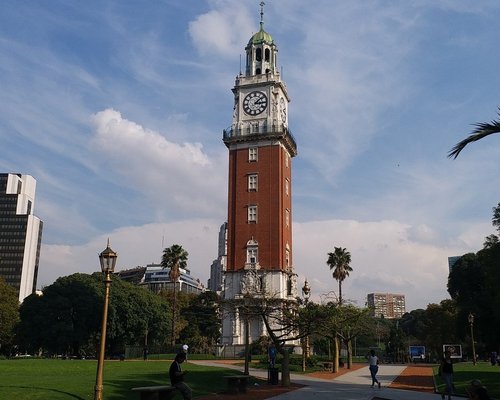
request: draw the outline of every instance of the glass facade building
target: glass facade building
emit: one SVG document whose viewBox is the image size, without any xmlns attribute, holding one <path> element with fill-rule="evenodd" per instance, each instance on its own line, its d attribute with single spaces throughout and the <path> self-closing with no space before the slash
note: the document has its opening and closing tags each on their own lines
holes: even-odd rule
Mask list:
<svg viewBox="0 0 500 400">
<path fill-rule="evenodd" d="M 21 302 L 36 289 L 43 224 L 41 220 L 33 214 L 36 184 L 36 180 L 32 176 L 19 174 L 1 173 L 0 178 L 0 276 L 18 291 L 18 295 Z"/>
</svg>

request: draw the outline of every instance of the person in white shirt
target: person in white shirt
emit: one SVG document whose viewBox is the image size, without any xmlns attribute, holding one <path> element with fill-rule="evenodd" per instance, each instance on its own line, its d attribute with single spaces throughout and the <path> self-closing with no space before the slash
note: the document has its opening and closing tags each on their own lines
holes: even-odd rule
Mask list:
<svg viewBox="0 0 500 400">
<path fill-rule="evenodd" d="M 369 357 L 368 355 L 369 368 L 372 380 L 371 388 L 373 388 L 376 383 L 380 389 L 381 385 L 381 384 L 376 377 L 378 370 L 379 359 L 378 358 L 375 354 L 375 350 L 371 350 Z"/>
<path fill-rule="evenodd" d="M 187 357 L 188 351 L 189 346 L 187 344 L 183 344 L 181 348 L 182 352 L 184 353 L 186 357 L 186 361 L 187 361 Z"/>
</svg>

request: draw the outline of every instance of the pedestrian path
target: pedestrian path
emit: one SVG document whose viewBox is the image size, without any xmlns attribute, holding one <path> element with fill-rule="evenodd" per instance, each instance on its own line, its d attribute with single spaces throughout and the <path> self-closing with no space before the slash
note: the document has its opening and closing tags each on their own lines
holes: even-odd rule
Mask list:
<svg viewBox="0 0 500 400">
<path fill-rule="evenodd" d="M 323 400 L 370 400 L 376 398 L 391 400 L 437 400 L 441 397 L 436 394 L 407 390 L 393 389 L 388 387 L 403 371 L 407 367 L 404 365 L 384 365 L 380 366 L 379 372 L 377 376 L 382 385 L 381 389 L 370 387 L 371 381 L 370 375 L 368 367 L 355 370 L 344 374 L 332 380 L 297 374 L 291 374 L 291 382 L 306 385 L 302 388 L 272 397 L 267 400 L 302 400 L 306 399 Z M 267 370 L 249 368 L 250 375 L 265 379 L 267 378 Z M 221 367 L 220 363 L 209 361 L 197 361 L 193 363 L 196 363 Z M 229 365 L 224 365 L 225 367 L 240 370 L 241 372 L 241 366 Z"/>
</svg>

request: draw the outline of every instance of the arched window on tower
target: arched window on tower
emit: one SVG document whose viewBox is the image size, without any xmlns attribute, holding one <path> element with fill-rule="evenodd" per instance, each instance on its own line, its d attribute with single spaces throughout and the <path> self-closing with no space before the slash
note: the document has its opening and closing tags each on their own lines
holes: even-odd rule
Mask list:
<svg viewBox="0 0 500 400">
<path fill-rule="evenodd" d="M 258 61 L 258 62 L 262 61 L 262 50 L 261 48 L 257 48 L 256 51 L 256 61 Z"/>
<path fill-rule="evenodd" d="M 292 295 L 292 286 L 293 288 L 292 281 L 292 275 L 289 275 L 287 281 L 287 294 L 288 296 Z"/>
<path fill-rule="evenodd" d="M 268 62 L 270 61 L 270 50 L 266 48 L 265 51 L 265 61 Z"/>
<path fill-rule="evenodd" d="M 258 242 L 256 241 L 253 238 L 247 242 L 247 263 L 252 264 L 256 264 L 258 261 Z"/>
</svg>

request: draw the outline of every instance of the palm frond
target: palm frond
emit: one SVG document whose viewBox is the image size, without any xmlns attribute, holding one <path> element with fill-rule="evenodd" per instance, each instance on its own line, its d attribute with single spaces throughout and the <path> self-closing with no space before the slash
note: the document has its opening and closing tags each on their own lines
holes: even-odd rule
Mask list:
<svg viewBox="0 0 500 400">
<path fill-rule="evenodd" d="M 474 124 L 475 130 L 466 138 L 458 143 L 450 150 L 448 154 L 448 158 L 456 159 L 460 152 L 470 143 L 474 142 L 494 133 L 500 133 L 500 120 L 494 120 L 489 123 L 478 123 Z M 500 107 L 497 113 L 500 117 Z"/>
</svg>

